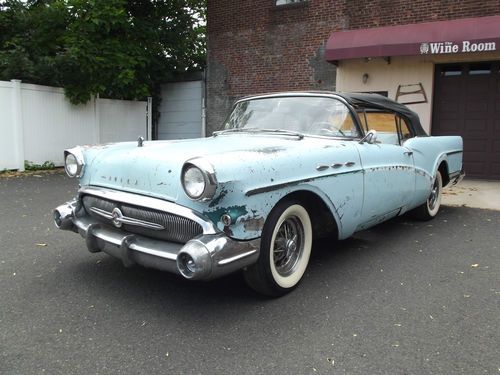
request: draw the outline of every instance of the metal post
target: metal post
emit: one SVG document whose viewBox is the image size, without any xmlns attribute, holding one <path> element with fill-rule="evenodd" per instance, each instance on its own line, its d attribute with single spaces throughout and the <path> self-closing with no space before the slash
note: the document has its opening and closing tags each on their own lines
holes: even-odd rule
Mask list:
<svg viewBox="0 0 500 375">
<path fill-rule="evenodd" d="M 94 99 L 94 131 L 93 138 L 94 144 L 100 144 L 101 125 L 100 122 L 100 97 L 98 93 L 93 99 Z"/>
<path fill-rule="evenodd" d="M 12 86 L 12 103 L 13 117 L 14 137 L 14 141 L 16 152 L 17 168 L 20 172 L 25 170 L 24 161 L 24 134 L 22 112 L 21 80 L 16 80 L 11 80 Z"/>
<path fill-rule="evenodd" d="M 152 118 L 153 114 L 152 101 L 152 97 L 148 97 L 147 100 L 147 111 L 146 109 L 147 115 L 146 134 L 146 139 L 148 140 L 152 140 Z"/>
</svg>

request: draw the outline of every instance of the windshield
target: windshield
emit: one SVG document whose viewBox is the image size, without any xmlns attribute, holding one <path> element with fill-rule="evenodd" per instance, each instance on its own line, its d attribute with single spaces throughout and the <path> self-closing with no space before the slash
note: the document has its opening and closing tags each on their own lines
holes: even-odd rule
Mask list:
<svg viewBox="0 0 500 375">
<path fill-rule="evenodd" d="M 289 131 L 303 134 L 340 137 L 358 137 L 359 133 L 355 125 L 350 112 L 346 105 L 337 99 L 320 97 L 269 97 L 242 101 L 236 105 L 224 126 L 223 131 L 270 131 Z"/>
</svg>

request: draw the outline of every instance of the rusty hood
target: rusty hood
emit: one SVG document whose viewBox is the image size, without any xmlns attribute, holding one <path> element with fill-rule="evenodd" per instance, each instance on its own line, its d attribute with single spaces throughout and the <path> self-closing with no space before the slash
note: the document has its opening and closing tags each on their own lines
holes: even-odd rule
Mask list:
<svg viewBox="0 0 500 375">
<path fill-rule="evenodd" d="M 172 201 L 177 201 L 180 193 L 184 197 L 180 181 L 180 175 L 182 167 L 187 160 L 198 157 L 207 158 L 214 166 L 217 176 L 222 182 L 236 178 L 240 180 L 250 173 L 255 166 L 265 161 L 269 163 L 276 159 L 289 156 L 285 159 L 294 159 L 306 149 L 317 148 L 317 140 L 311 146 L 311 140 L 301 139 L 295 137 L 274 135 L 268 136 L 237 134 L 239 135 L 223 135 L 208 138 L 170 141 L 145 141 L 143 147 L 138 147 L 137 142 L 129 142 L 89 147 L 85 151 L 85 172 L 81 179 L 81 184 L 99 186 L 153 196 Z M 332 140 L 327 141 L 331 144 Z"/>
</svg>

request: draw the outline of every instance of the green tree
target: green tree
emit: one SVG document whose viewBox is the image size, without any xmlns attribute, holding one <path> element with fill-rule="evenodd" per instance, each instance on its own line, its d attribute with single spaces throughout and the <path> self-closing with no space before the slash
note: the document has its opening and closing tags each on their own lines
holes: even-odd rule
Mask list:
<svg viewBox="0 0 500 375">
<path fill-rule="evenodd" d="M 67 98 L 74 103 L 84 103 L 97 93 L 104 97 L 131 99 L 152 95 L 162 82 L 184 72 L 203 68 L 205 60 L 205 31 L 204 20 L 207 2 L 198 0 L 173 0 L 169 1 L 141 0 L 35 0 L 24 2 L 17 0 L 7 0 L 0 4 L 0 79 L 6 80 L 16 78 L 27 82 L 65 87 Z"/>
</svg>

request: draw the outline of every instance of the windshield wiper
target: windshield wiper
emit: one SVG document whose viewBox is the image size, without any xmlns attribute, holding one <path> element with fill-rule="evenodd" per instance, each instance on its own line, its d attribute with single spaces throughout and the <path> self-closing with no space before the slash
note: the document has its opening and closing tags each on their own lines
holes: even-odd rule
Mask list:
<svg viewBox="0 0 500 375">
<path fill-rule="evenodd" d="M 213 132 L 213 135 L 214 137 L 219 135 L 228 133 L 247 132 L 251 132 L 259 129 L 255 128 L 233 128 L 231 129 L 226 129 L 218 131 Z"/>
<path fill-rule="evenodd" d="M 228 129 L 214 132 L 213 135 L 216 136 L 222 134 L 238 132 L 263 133 L 272 133 L 282 135 L 296 136 L 300 139 L 304 139 L 304 135 L 302 133 L 294 131 L 282 129 L 271 129 L 249 128 L 234 128 L 232 129 Z"/>
</svg>

